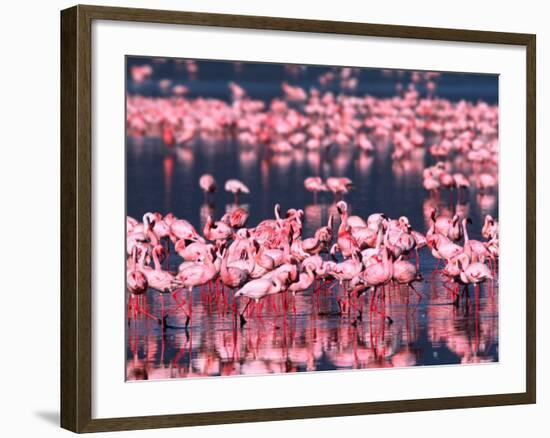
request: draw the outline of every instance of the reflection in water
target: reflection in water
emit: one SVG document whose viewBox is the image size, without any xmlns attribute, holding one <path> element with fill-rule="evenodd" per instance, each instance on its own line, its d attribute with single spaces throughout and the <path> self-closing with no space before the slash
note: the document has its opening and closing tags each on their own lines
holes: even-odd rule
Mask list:
<svg viewBox="0 0 550 438">
<path fill-rule="evenodd" d="M 183 377 L 278 373 L 282 372 L 412 366 L 417 365 L 448 364 L 491 362 L 498 359 L 498 297 L 496 283 L 486 283 L 477 303 L 473 294 L 458 307 L 448 305 L 451 296 L 443 284 L 443 280 L 438 274 L 420 289 L 429 297 L 429 301 L 417 303 L 403 287 L 389 286 L 385 288 L 386 311 L 392 315 L 394 323 L 388 326 L 382 317 L 374 313 L 357 324 L 350 315 L 337 316 L 334 298 L 329 292 L 329 284 L 316 283 L 309 293 L 293 297 L 278 295 L 267 298 L 262 307 L 250 307 L 249 323 L 241 329 L 233 311 L 232 295 L 227 289 L 222 293 L 215 293 L 207 287 L 194 292 L 193 322 L 188 330 L 184 330 L 185 321 L 182 313 L 175 312 L 170 325 L 182 328 L 163 331 L 157 323 L 143 316 L 129 323 L 127 369 L 128 379 L 160 379 Z M 157 297 L 149 294 L 146 306 L 152 312 L 159 311 Z M 176 307 L 173 302 L 166 308 L 169 313 Z"/>
<path fill-rule="evenodd" d="M 354 369 L 491 362 L 498 362 L 498 276 L 475 289 L 473 285 L 457 306 L 452 305 L 456 286 L 436 269 L 437 261 L 426 247 L 420 251 L 421 284 L 414 284 L 423 297 L 422 301 L 404 285 L 386 284 L 375 299 L 370 291 L 349 301 L 341 285 L 333 280 L 316 280 L 304 293 L 272 295 L 246 308 L 247 325 L 240 327 L 238 315 L 245 303 L 233 299 L 234 292 L 217 281 L 186 291 L 178 291 L 174 297 L 151 292 L 137 297 L 142 314 L 128 313 L 126 372 L 128 380 L 156 379 Z M 199 176 L 212 173 L 220 185 L 232 177 L 243 181 L 252 192 L 242 197 L 240 206 L 250 213 L 249 228 L 273 216 L 273 205 L 280 202 L 283 212 L 290 208 L 303 208 L 303 238 L 312 236 L 332 217 L 339 218 L 333 194 L 306 192 L 303 183 L 308 176 L 347 176 L 355 183 L 347 198 L 350 214 L 367 218 L 371 213 L 383 212 L 395 219 L 405 213 L 414 229 L 427 232 L 434 208 L 440 215 L 472 218 L 471 239 L 479 239 L 485 214 L 499 217 L 497 192 L 478 190 L 473 176 L 495 171 L 495 164 L 465 158 L 463 153 L 444 157 L 446 171 L 459 172 L 472 178 L 470 191 L 444 190 L 429 194 L 423 187 L 424 168 L 434 165 L 445 144 L 445 132 L 434 124 L 426 134 L 422 145 L 404 153 L 408 146 L 404 140 L 398 149 L 381 114 L 359 115 L 362 120 L 382 120 L 369 128 L 369 138 L 348 139 L 341 131 L 337 147 L 323 144 L 324 140 L 315 138 L 303 147 L 291 148 L 282 140 L 266 146 L 253 124 L 238 134 L 208 128 L 214 122 L 201 118 L 199 128 L 187 128 L 188 119 L 173 133 L 159 120 L 144 127 L 135 119 L 127 139 L 127 215 L 140 219 L 147 210 L 187 219 L 201 234 L 209 216 L 217 220 L 237 207 L 232 196 L 221 189 L 207 198 L 198 187 Z M 137 69 L 129 90 L 130 95 L 212 95 L 229 102 L 227 83 L 217 80 L 218 71 L 205 63 L 175 62 L 179 76 L 166 78 L 168 63 L 158 62 L 153 70 Z M 356 73 L 346 73 L 340 78 L 329 70 L 318 79 L 325 88 L 336 82 L 349 93 L 357 87 L 370 87 L 361 91 L 379 95 L 406 94 L 402 84 L 404 73 L 389 74 L 384 80 L 354 82 Z M 250 65 L 232 63 L 231 76 L 265 103 L 280 95 L 280 77 L 258 87 L 255 81 L 261 76 L 246 77 Z M 443 80 L 439 92 L 450 98 L 462 97 L 461 88 Z M 310 81 L 299 66 L 284 72 L 283 80 Z M 162 266 L 173 273 L 182 260 L 171 250 Z M 158 315 L 164 312 L 169 315 L 166 329 L 145 314 Z M 471 101 L 489 96 L 479 94 L 486 88 L 472 86 Z M 379 109 L 392 115 L 392 105 Z M 190 325 L 186 328 L 186 313 L 192 314 Z M 389 325 L 383 315 L 391 315 L 393 323 Z M 362 319 L 357 319 L 357 309 L 362 310 Z M 241 93 L 234 85 L 230 93 Z M 274 91 L 271 82 L 279 84 Z"/>
</svg>

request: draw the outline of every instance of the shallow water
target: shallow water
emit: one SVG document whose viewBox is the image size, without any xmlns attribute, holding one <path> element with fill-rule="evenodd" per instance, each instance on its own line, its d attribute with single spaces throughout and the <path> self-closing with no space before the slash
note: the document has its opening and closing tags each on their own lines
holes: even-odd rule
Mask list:
<svg viewBox="0 0 550 438">
<path fill-rule="evenodd" d="M 185 316 L 172 297 L 149 291 L 143 299 L 149 313 L 160 315 L 163 298 L 169 326 L 164 332 L 156 322 L 143 316 L 130 320 L 127 332 L 127 380 L 133 380 L 304 371 L 491 362 L 498 361 L 498 280 L 482 285 L 479 296 L 471 288 L 469 300 L 463 300 L 458 308 L 448 304 L 452 297 L 438 273 L 434 274 L 435 260 L 425 248 L 420 253 L 420 266 L 424 281 L 416 287 L 424 298 L 419 302 L 414 292 L 387 286 L 375 303 L 394 320 L 390 326 L 377 311 L 370 312 L 370 295 L 353 304 L 364 309 L 362 321 L 357 321 L 355 308 L 338 317 L 335 297 L 340 293 L 337 285 L 316 283 L 313 289 L 293 297 L 278 296 L 264 300 L 262 309 L 252 307 L 247 324 L 241 329 L 234 315 L 232 292 L 214 285 L 194 290 L 192 298 L 181 292 L 178 297 L 193 314 L 189 329 L 184 330 Z M 302 150 L 283 156 L 273 155 L 261 147 L 243 147 L 230 138 L 202 138 L 185 147 L 168 148 L 159 137 L 141 138 L 127 137 L 127 213 L 139 219 L 147 211 L 171 212 L 188 220 L 200 231 L 208 213 L 219 219 L 232 205 L 233 197 L 219 189 L 208 205 L 198 186 L 199 176 L 207 172 L 215 176 L 220 188 L 228 178 L 240 179 L 251 188 L 251 194 L 242 196 L 241 202 L 250 212 L 249 227 L 273 215 L 273 205 L 278 202 L 284 208 L 303 208 L 305 212 L 304 237 L 308 237 L 335 212 L 332 195 L 322 194 L 316 201 L 303 187 L 303 179 L 310 175 L 349 176 L 356 187 L 346 198 L 352 213 L 366 218 L 370 213 L 383 212 L 392 217 L 407 216 L 413 228 L 425 232 L 427 228 L 427 214 L 434 205 L 441 211 L 456 212 L 473 220 L 469 237 L 479 239 L 483 216 L 488 213 L 498 217 L 497 195 L 481 195 L 473 191 L 457 202 L 456 194 L 444 194 L 438 199 L 431 198 L 422 187 L 422 169 L 433 162 L 427 151 L 417 150 L 411 159 L 392 162 L 390 144 L 377 143 L 375 153 L 369 157 L 355 149 L 332 150 L 327 154 Z M 470 77 L 467 98 L 496 102 L 495 91 L 484 85 L 485 76 L 477 82 Z M 219 88 L 217 76 L 210 77 L 207 66 L 195 80 L 196 89 L 202 93 Z M 171 73 L 161 69 L 148 85 L 130 86 L 129 92 L 154 95 L 157 88 L 150 85 Z M 449 97 L 464 94 L 464 81 L 444 78 Z M 382 94 L 394 92 L 395 78 L 379 79 L 379 83 L 368 85 Z M 179 258 L 171 256 L 169 268 L 176 271 Z M 468 172 L 457 161 L 454 168 Z M 270 88 L 263 97 L 270 98 Z M 185 80 L 192 90 L 193 82 Z"/>
</svg>

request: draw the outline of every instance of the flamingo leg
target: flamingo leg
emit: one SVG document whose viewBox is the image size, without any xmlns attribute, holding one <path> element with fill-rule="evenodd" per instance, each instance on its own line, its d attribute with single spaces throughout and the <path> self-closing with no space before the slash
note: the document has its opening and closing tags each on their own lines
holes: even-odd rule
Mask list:
<svg viewBox="0 0 550 438">
<path fill-rule="evenodd" d="M 245 306 L 241 312 L 240 315 L 240 323 L 241 329 L 247 322 L 244 316 L 244 314 L 246 311 L 252 300 L 250 299 L 249 298 Z"/>
<path fill-rule="evenodd" d="M 409 284 L 409 285 L 411 289 L 415 292 L 418 298 L 418 302 L 419 302 L 423 299 L 423 295 L 416 289 L 412 283 Z"/>
</svg>

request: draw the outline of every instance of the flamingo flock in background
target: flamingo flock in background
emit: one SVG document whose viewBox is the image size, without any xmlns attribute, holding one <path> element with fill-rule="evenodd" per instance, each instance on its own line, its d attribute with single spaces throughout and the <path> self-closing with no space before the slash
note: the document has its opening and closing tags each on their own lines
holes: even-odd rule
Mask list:
<svg viewBox="0 0 550 438">
<path fill-rule="evenodd" d="M 439 74 L 432 72 L 410 72 L 410 84 L 400 84 L 395 96 L 385 98 L 345 94 L 356 89 L 359 73 L 357 69 L 341 68 L 319 76 L 319 87 L 312 87 L 308 90 L 286 82 L 281 82 L 281 96 L 266 101 L 252 98 L 244 87 L 234 81 L 228 82 L 230 101 L 213 98 L 184 96 L 150 97 L 129 94 L 127 98 L 127 134 L 137 138 L 162 134 L 165 145 L 191 149 L 199 140 L 216 144 L 219 140 L 233 139 L 239 144 L 243 152 L 265 150 L 282 160 L 298 151 L 323 154 L 341 153 L 356 150 L 362 157 L 376 155 L 384 145 L 392 145 L 391 158 L 397 165 L 406 166 L 408 160 L 426 150 L 437 163 L 424 167 L 422 184 L 431 195 L 438 196 L 443 192 L 456 193 L 458 200 L 463 200 L 467 191 L 475 188 L 481 195 L 493 193 L 498 188 L 498 107 L 481 101 L 474 103 L 463 100 L 456 102 L 435 96 Z M 330 177 L 325 181 L 310 180 L 305 187 L 316 196 L 320 192 L 331 191 L 338 200 L 352 187 L 345 177 Z M 136 69 L 139 81 L 146 81 L 152 67 L 140 66 Z M 225 188 L 237 198 L 247 190 L 243 187 L 232 185 Z M 336 93 L 326 88 L 330 83 L 339 83 L 342 92 Z M 205 180 L 205 193 L 209 193 L 209 184 Z M 419 89 L 427 90 L 427 95 L 423 97 Z"/>
</svg>

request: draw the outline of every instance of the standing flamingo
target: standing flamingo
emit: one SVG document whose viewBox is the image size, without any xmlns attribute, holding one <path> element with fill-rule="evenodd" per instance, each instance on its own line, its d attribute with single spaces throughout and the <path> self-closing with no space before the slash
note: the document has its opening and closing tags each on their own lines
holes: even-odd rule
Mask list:
<svg viewBox="0 0 550 438">
<path fill-rule="evenodd" d="M 351 179 L 344 177 L 328 177 L 326 181 L 326 185 L 329 190 L 333 193 L 336 199 L 340 198 L 343 195 L 348 193 L 353 186 Z"/>
<path fill-rule="evenodd" d="M 476 240 L 470 239 L 467 229 L 467 224 L 471 224 L 472 222 L 470 218 L 465 218 L 462 222 L 463 231 L 464 237 L 464 251 L 470 258 L 472 262 L 478 262 L 476 261 L 484 262 L 487 258 L 492 259 L 491 254 L 487 248 L 486 243 Z"/>
<path fill-rule="evenodd" d="M 422 280 L 422 278 L 415 265 L 410 262 L 406 260 L 400 258 L 393 262 L 393 280 L 398 284 L 402 284 L 406 285 L 412 289 L 417 295 L 422 300 L 422 294 L 414 287 L 413 283 Z"/>
<path fill-rule="evenodd" d="M 310 287 L 313 283 L 315 279 L 314 268 L 312 264 L 305 264 L 305 272 L 300 273 L 297 282 L 291 283 L 288 289 L 294 296 L 298 292 L 304 291 Z"/>
<path fill-rule="evenodd" d="M 208 198 L 209 194 L 214 193 L 216 190 L 216 182 L 213 176 L 209 174 L 203 174 L 199 179 L 199 187 L 203 190 L 206 201 Z"/>
<path fill-rule="evenodd" d="M 211 216 L 208 216 L 206 223 L 203 230 L 203 233 L 206 239 L 212 241 L 226 241 L 233 236 L 233 229 L 228 225 L 224 222 L 220 221 L 214 222 Z"/>
<path fill-rule="evenodd" d="M 240 181 L 236 179 L 228 179 L 225 184 L 225 190 L 233 194 L 234 196 L 234 202 L 237 206 L 239 203 L 239 198 L 240 194 L 244 193 L 245 194 L 249 194 L 250 192 L 249 188 L 245 184 Z"/>
<path fill-rule="evenodd" d="M 161 317 L 158 321 L 162 324 L 163 328 L 166 328 L 166 317 L 164 311 L 164 294 L 173 292 L 177 287 L 181 287 L 181 282 L 176 279 L 174 275 L 167 271 L 162 269 L 159 259 L 159 253 L 163 250 L 162 246 L 158 245 L 153 248 L 152 253 L 154 264 L 154 268 L 142 265 L 141 270 L 146 276 L 149 287 L 155 290 L 160 294 L 161 304 Z"/>
<path fill-rule="evenodd" d="M 327 191 L 327 187 L 323 182 L 321 178 L 317 176 L 313 177 L 307 177 L 304 181 L 304 186 L 306 190 L 313 193 L 314 200 L 315 204 L 317 200 L 317 196 L 318 192 L 320 192 Z"/>
<path fill-rule="evenodd" d="M 244 314 L 250 302 L 254 301 L 257 303 L 266 296 L 278 293 L 282 290 L 282 283 L 277 278 L 273 279 L 265 279 L 262 278 L 254 280 L 247 283 L 235 293 L 234 297 L 240 297 L 245 296 L 249 298 L 249 300 L 240 313 L 240 324 L 242 328 L 247 322 L 244 316 Z"/>
<path fill-rule="evenodd" d="M 382 258 L 380 262 L 371 264 L 372 265 L 366 267 L 362 276 L 365 283 L 373 289 L 373 294 L 371 298 L 371 303 L 373 303 L 379 288 L 382 287 L 392 279 L 393 275 L 393 264 L 389 257 L 388 250 L 385 248 L 381 248 Z M 393 321 L 390 316 L 386 316 L 388 323 L 392 325 Z"/>
</svg>

